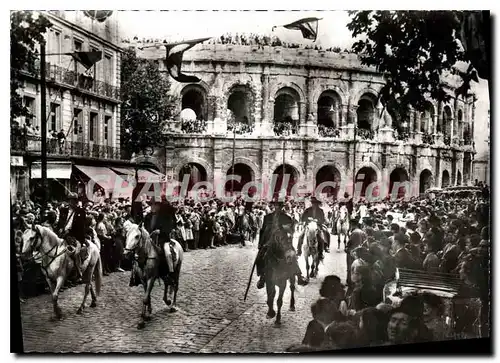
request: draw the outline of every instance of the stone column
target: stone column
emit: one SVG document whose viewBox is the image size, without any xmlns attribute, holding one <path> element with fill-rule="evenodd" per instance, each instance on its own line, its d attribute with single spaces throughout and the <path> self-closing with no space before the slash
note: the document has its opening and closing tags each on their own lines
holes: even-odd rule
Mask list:
<svg viewBox="0 0 500 363">
<path fill-rule="evenodd" d="M 348 123 L 353 123 L 357 128 L 357 111 L 358 105 L 350 105 L 349 110 L 349 114 Z"/>
<path fill-rule="evenodd" d="M 339 114 L 339 110 L 336 104 L 333 108 L 333 115 L 332 119 L 334 127 L 335 128 L 339 128 L 340 126 Z"/>
<path fill-rule="evenodd" d="M 344 104 L 342 105 L 341 106 L 341 126 L 345 126 L 349 123 L 348 116 L 349 112 L 348 105 Z"/>
<path fill-rule="evenodd" d="M 422 143 L 421 120 L 421 113 L 418 111 L 416 111 L 415 115 L 416 129 L 414 137 L 415 142 L 418 144 Z"/>
</svg>

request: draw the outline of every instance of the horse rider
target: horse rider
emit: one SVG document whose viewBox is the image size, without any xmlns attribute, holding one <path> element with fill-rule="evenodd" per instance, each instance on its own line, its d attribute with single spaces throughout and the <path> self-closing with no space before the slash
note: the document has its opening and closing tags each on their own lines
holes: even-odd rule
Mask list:
<svg viewBox="0 0 500 363">
<path fill-rule="evenodd" d="M 58 235 L 67 240 L 68 237 L 72 237 L 79 242 L 82 248 L 88 248 L 89 245 L 85 238 L 86 220 L 86 212 L 84 208 L 79 205 L 78 196 L 75 192 L 68 195 L 69 204 L 68 213 L 61 221 L 61 228 Z M 77 282 L 81 282 L 82 276 L 80 256 L 75 256 L 74 260 L 77 273 Z"/>
<path fill-rule="evenodd" d="M 257 289 L 262 289 L 265 285 L 265 255 L 267 251 L 269 241 L 271 236 L 269 235 L 271 234 L 276 222 L 279 227 L 283 229 L 289 229 L 289 233 L 293 235 L 293 219 L 283 211 L 284 203 L 283 201 L 276 201 L 272 203 L 276 206 L 274 212 L 267 214 L 264 218 L 262 229 L 261 228 L 258 248 L 259 250 L 256 261 L 257 274 L 260 278 L 257 284 Z M 306 285 L 307 283 L 302 274 L 296 257 L 293 262 L 299 285 Z"/>
<path fill-rule="evenodd" d="M 321 203 L 317 198 L 313 196 L 310 200 L 312 204 L 310 207 L 305 210 L 301 218 L 301 222 L 305 225 L 307 224 L 309 218 L 315 219 L 318 224 L 317 236 L 318 240 L 318 249 L 320 260 L 324 258 L 323 254 L 323 250 L 329 251 L 324 236 L 329 234 L 326 225 L 326 221 L 325 217 L 324 212 L 320 207 Z M 299 236 L 298 244 L 297 249 L 297 255 L 301 257 L 302 250 L 302 246 L 305 233 L 305 227 Z"/>
</svg>

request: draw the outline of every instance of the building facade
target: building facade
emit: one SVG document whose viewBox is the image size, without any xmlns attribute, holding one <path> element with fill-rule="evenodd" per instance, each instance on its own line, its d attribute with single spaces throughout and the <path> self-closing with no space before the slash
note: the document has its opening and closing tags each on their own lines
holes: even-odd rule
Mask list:
<svg viewBox="0 0 500 363">
<path fill-rule="evenodd" d="M 472 176 L 474 113 L 473 95 L 467 99 L 459 98 L 448 104 L 429 101 L 426 112 L 413 112 L 410 122 L 396 130 L 397 121 L 377 103 L 377 97 L 384 81 L 381 75 L 374 70 L 363 66 L 354 54 L 277 47 L 240 45 L 202 44 L 183 54 L 183 73 L 197 75 L 202 81 L 196 84 L 183 84 L 172 81 L 171 92 L 178 97 L 176 123 L 181 124 L 180 115 L 182 110 L 189 108 L 196 112 L 198 129 L 171 133 L 166 148 L 157 152 L 158 167 L 165 173 L 169 181 L 182 180 L 185 174 L 190 174 L 190 186 L 196 181 L 218 182 L 230 174 L 240 175 L 243 180 L 266 184 L 274 175 L 279 179 L 284 170 L 291 175 L 289 186 L 298 182 L 310 189 L 326 181 L 345 183 L 351 180 L 361 181 L 362 196 L 368 184 L 377 181 L 381 188 L 390 188 L 396 182 L 410 182 L 412 195 L 420 193 L 428 188 L 470 184 Z M 164 68 L 165 49 L 159 46 L 137 50 L 139 56 L 150 59 L 157 59 Z M 448 83 L 449 91 L 453 91 L 454 83 Z"/>
<path fill-rule="evenodd" d="M 96 172 L 106 165 L 128 165 L 127 161 L 122 159 L 120 147 L 120 79 L 121 49 L 118 44 L 119 28 L 114 14 L 103 23 L 93 20 L 80 11 L 50 11 L 43 13 L 53 25 L 45 35 L 46 43 L 46 105 L 41 105 L 41 95 L 39 65 L 37 74 L 23 73 L 24 88 L 19 90 L 25 105 L 33 116 L 20 118 L 12 125 L 11 148 L 11 191 L 14 199 L 25 199 L 33 192 L 41 178 L 40 152 L 41 148 L 41 108 L 46 106 L 47 124 L 47 174 L 51 196 L 62 197 L 70 190 L 77 191 L 82 182 L 93 176 L 80 174 L 80 165 L 92 168 Z M 102 59 L 88 70 L 71 56 L 66 54 L 81 51 L 102 51 Z"/>
</svg>

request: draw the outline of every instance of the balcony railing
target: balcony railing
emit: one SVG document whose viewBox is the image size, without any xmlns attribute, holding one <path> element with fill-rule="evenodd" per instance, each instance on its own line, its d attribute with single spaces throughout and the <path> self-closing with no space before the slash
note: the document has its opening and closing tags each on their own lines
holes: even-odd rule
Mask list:
<svg viewBox="0 0 500 363">
<path fill-rule="evenodd" d="M 298 127 L 288 122 L 275 122 L 273 126 L 273 130 L 275 135 L 278 136 L 282 136 L 298 134 Z"/>
<path fill-rule="evenodd" d="M 250 125 L 245 123 L 236 123 L 234 126 L 235 131 L 234 132 L 237 135 L 245 135 L 252 134 L 254 130 L 254 125 Z M 233 126 L 232 124 L 227 124 L 227 129 L 228 133 L 233 133 Z"/>
<path fill-rule="evenodd" d="M 194 121 L 181 121 L 180 124 L 180 131 L 183 133 L 191 134 L 189 133 L 197 134 L 204 133 L 207 129 L 207 122 L 203 120 L 196 120 Z"/>
<path fill-rule="evenodd" d="M 116 87 L 106 82 L 100 81 L 85 75 L 76 73 L 75 71 L 64 68 L 57 65 L 46 62 L 46 80 L 63 84 L 74 87 L 81 90 L 98 95 L 119 100 L 120 96 L 119 88 Z M 34 65 L 37 73 L 36 76 L 38 76 L 40 66 L 39 61 Z"/>
<path fill-rule="evenodd" d="M 357 132 L 357 137 L 360 139 L 369 140 L 373 140 L 375 135 L 373 131 L 371 130 L 360 128 L 358 128 L 356 134 Z"/>
<path fill-rule="evenodd" d="M 119 160 L 125 160 L 125 154 L 118 148 L 112 146 L 92 144 L 80 142 L 64 140 L 62 141 L 52 138 L 47 140 L 47 154 L 53 156 L 59 155 L 62 156 L 76 156 L 92 158 Z M 11 151 L 33 153 L 37 153 L 41 152 L 41 136 L 31 136 L 17 135 L 13 132 L 11 135 Z"/>
<path fill-rule="evenodd" d="M 422 140 L 423 144 L 432 145 L 434 144 L 434 140 L 432 135 L 427 133 L 424 133 L 422 136 Z"/>
<path fill-rule="evenodd" d="M 337 138 L 339 138 L 341 134 L 341 131 L 338 129 L 331 127 L 330 127 L 323 125 L 318 125 L 318 133 L 320 137 Z"/>
</svg>

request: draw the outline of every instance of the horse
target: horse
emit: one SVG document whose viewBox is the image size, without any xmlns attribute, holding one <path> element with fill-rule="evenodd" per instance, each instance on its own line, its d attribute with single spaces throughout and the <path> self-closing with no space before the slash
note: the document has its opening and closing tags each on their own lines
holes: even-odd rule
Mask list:
<svg viewBox="0 0 500 363">
<path fill-rule="evenodd" d="M 137 273 L 144 288 L 143 306 L 141 316 L 141 320 L 138 325 L 138 329 L 145 328 L 145 321 L 151 320 L 152 309 L 150 296 L 155 282 L 157 278 L 161 278 L 164 283 L 164 295 L 163 300 L 172 313 L 177 311 L 176 305 L 176 301 L 179 283 L 179 279 L 183 258 L 183 249 L 181 245 L 178 241 L 172 240 L 164 245 L 163 249 L 153 244 L 152 239 L 158 237 L 159 231 L 157 230 L 149 234 L 142 224 L 137 225 L 127 221 L 124 225 L 126 232 L 126 239 L 124 251 L 124 257 L 128 258 L 133 252 L 135 260 L 133 273 Z M 172 251 L 175 256 L 175 258 L 172 257 Z M 167 253 L 163 252 L 166 248 Z"/>
<path fill-rule="evenodd" d="M 350 228 L 349 214 L 346 206 L 342 206 L 339 210 L 339 216 L 337 220 L 336 227 L 337 232 L 338 236 L 338 248 L 340 251 L 341 238 L 343 235 L 344 239 L 343 237 L 344 248 L 345 248 Z"/>
<path fill-rule="evenodd" d="M 62 239 L 57 236 L 50 228 L 33 224 L 31 228 L 27 229 L 23 234 L 22 240 L 23 240 L 22 254 L 25 255 L 35 252 L 39 252 L 41 260 L 40 264 L 52 295 L 53 307 L 56 319 L 62 319 L 63 315 L 58 303 L 58 294 L 66 279 L 74 267 L 74 262 L 73 258 L 80 258 L 79 254 L 79 249 L 69 245 Z M 96 307 L 96 296 L 100 294 L 102 282 L 102 266 L 100 252 L 97 246 L 89 242 L 88 255 L 82 265 L 83 280 L 85 284 L 85 291 L 82 303 L 76 313 L 81 314 L 84 310 L 87 297 L 90 289 L 92 300 L 90 307 Z M 92 284 L 92 278 L 95 277 L 95 293 Z"/>
<path fill-rule="evenodd" d="M 306 265 L 306 269 L 307 279 L 317 276 L 320 259 L 319 257 L 318 242 L 317 235 L 318 229 L 318 225 L 316 219 L 309 219 L 309 222 L 306 224 L 304 238 L 305 240 L 302 246 L 303 253 Z M 309 257 L 312 257 L 312 262 L 311 266 L 309 266 Z M 309 275 L 309 267 L 311 267 L 311 272 Z"/>
<path fill-rule="evenodd" d="M 295 287 L 295 274 L 293 262 L 296 256 L 287 231 L 283 230 L 281 226 L 277 226 L 275 221 L 269 237 L 268 246 L 265 256 L 265 281 L 267 296 L 268 311 L 266 316 L 269 320 L 276 316 L 275 326 L 281 326 L 281 310 L 283 302 L 283 297 L 287 281 L 289 282 L 291 292 L 290 307 L 290 311 L 295 311 L 295 299 L 294 295 Z M 278 287 L 277 310 L 277 314 L 274 309 L 274 300 L 276 293 L 276 287 Z"/>
</svg>

